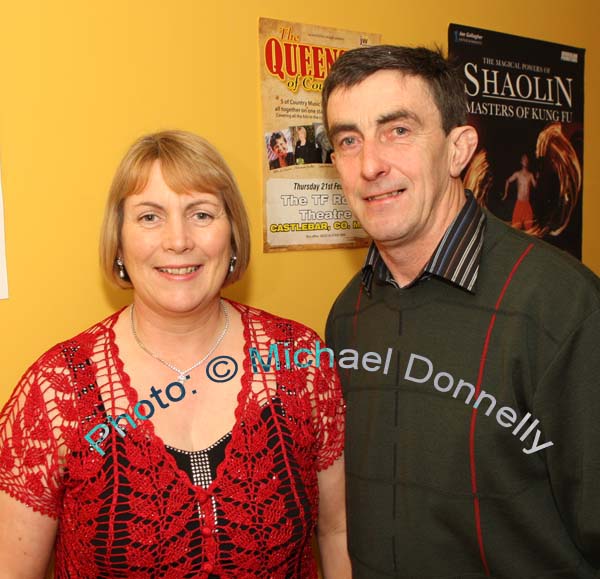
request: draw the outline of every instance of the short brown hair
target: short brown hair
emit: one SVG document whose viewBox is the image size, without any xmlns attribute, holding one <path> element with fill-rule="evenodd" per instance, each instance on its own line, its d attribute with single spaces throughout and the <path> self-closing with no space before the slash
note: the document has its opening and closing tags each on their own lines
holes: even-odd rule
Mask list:
<svg viewBox="0 0 600 579">
<path fill-rule="evenodd" d="M 124 280 L 119 277 L 116 261 L 121 244 L 121 234 L 123 222 L 123 205 L 126 197 L 141 192 L 148 182 L 150 171 L 154 161 L 159 160 L 163 176 L 169 187 L 178 193 L 194 191 L 208 192 L 221 195 L 231 227 L 231 242 L 233 253 L 237 259 L 233 273 L 226 278 L 224 286 L 237 281 L 247 268 L 250 257 L 250 236 L 248 220 L 242 197 L 232 172 L 218 151 L 206 140 L 190 132 L 172 130 L 154 133 L 139 138 L 127 152 L 118 167 L 111 185 L 105 211 L 100 240 L 100 260 L 102 270 L 111 282 L 122 288 L 131 288 L 132 284 L 127 276 Z"/>
<path fill-rule="evenodd" d="M 465 125 L 467 121 L 467 99 L 465 94 L 464 81 L 457 63 L 447 60 L 439 47 L 434 50 L 423 47 L 410 47 L 387 45 L 374 46 L 353 49 L 342 54 L 332 67 L 325 81 L 322 92 L 322 109 L 325 128 L 329 131 L 327 112 L 328 99 L 337 88 L 349 88 L 358 84 L 373 74 L 381 70 L 394 70 L 406 75 L 419 77 L 424 80 L 441 115 L 443 131 L 447 134 L 455 127 Z"/>
</svg>

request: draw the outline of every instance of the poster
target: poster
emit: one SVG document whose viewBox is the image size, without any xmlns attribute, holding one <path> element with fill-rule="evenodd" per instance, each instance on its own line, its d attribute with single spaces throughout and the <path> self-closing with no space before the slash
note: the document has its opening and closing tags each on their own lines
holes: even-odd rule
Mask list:
<svg viewBox="0 0 600 579">
<path fill-rule="evenodd" d="M 479 148 L 464 175 L 465 186 L 473 191 L 480 202 L 501 219 L 568 252 L 581 260 L 582 229 L 584 49 L 577 48 L 450 23 L 448 35 L 449 54 L 459 61 L 464 75 L 469 111 L 469 123 L 475 126 L 479 134 Z"/>
<path fill-rule="evenodd" d="M 4 202 L 2 196 L 2 174 L 0 171 L 0 300 L 4 300 L 8 298 L 8 276 L 6 272 L 6 248 L 4 242 Z"/>
<path fill-rule="evenodd" d="M 2 184 L 1 173 L 0 174 L 0 299 L 8 299 L 8 292 L 7 269 L 6 265 L 5 242 L 4 220 Z"/>
<path fill-rule="evenodd" d="M 259 39 L 263 117 L 262 168 L 264 188 L 264 251 L 273 251 L 367 246 L 369 238 L 347 206 L 337 174 L 331 163 L 331 147 L 321 121 L 321 92 L 323 83 L 332 64 L 347 49 L 378 44 L 381 35 L 346 31 L 262 18 L 259 22 Z"/>
</svg>

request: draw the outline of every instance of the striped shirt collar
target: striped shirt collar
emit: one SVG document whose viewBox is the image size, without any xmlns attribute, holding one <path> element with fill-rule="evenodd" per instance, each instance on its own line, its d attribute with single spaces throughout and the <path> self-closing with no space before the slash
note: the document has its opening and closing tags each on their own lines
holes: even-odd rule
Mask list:
<svg viewBox="0 0 600 579">
<path fill-rule="evenodd" d="M 459 213 L 450 225 L 420 275 L 412 282 L 403 287 L 410 287 L 421 279 L 432 276 L 436 276 L 446 280 L 474 294 L 474 288 L 477 278 L 485 228 L 485 215 L 470 191 L 466 190 L 466 202 Z M 382 258 L 375 244 L 371 243 L 362 271 L 362 283 L 366 291 L 370 294 L 374 277 L 379 283 L 388 283 L 397 288 L 400 287 L 394 279 Z"/>
</svg>

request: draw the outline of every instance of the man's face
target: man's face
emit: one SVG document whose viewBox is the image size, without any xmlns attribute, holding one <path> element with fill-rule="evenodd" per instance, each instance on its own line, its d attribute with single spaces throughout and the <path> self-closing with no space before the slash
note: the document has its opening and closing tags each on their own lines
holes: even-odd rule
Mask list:
<svg viewBox="0 0 600 579">
<path fill-rule="evenodd" d="M 374 240 L 394 247 L 417 241 L 438 231 L 441 235 L 447 225 L 447 211 L 441 200 L 449 187 L 449 138 L 442 129 L 441 116 L 424 80 L 395 71 L 381 70 L 354 86 L 334 90 L 328 102 L 327 110 L 334 153 L 333 159 L 340 176 L 344 192 L 354 214 Z"/>
</svg>

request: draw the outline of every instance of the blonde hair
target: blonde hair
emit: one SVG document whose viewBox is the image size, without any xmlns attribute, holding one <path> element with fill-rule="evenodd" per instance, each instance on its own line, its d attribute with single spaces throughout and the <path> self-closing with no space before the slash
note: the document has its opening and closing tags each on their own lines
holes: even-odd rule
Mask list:
<svg viewBox="0 0 600 579">
<path fill-rule="evenodd" d="M 250 237 L 248 220 L 241 194 L 231 171 L 217 150 L 206 140 L 192 133 L 172 130 L 154 133 L 139 138 L 130 148 L 118 166 L 111 185 L 105 211 L 100 240 L 100 261 L 103 272 L 112 283 L 122 288 L 132 288 L 128 277 L 124 280 L 119 277 L 116 261 L 121 244 L 121 233 L 123 222 L 123 205 L 126 197 L 141 192 L 147 184 L 152 165 L 156 159 L 160 161 L 163 178 L 170 188 L 180 194 L 192 191 L 210 192 L 221 196 L 231 227 L 231 242 L 233 254 L 237 258 L 234 271 L 225 278 L 225 286 L 238 280 L 247 268 L 250 257 Z"/>
</svg>

